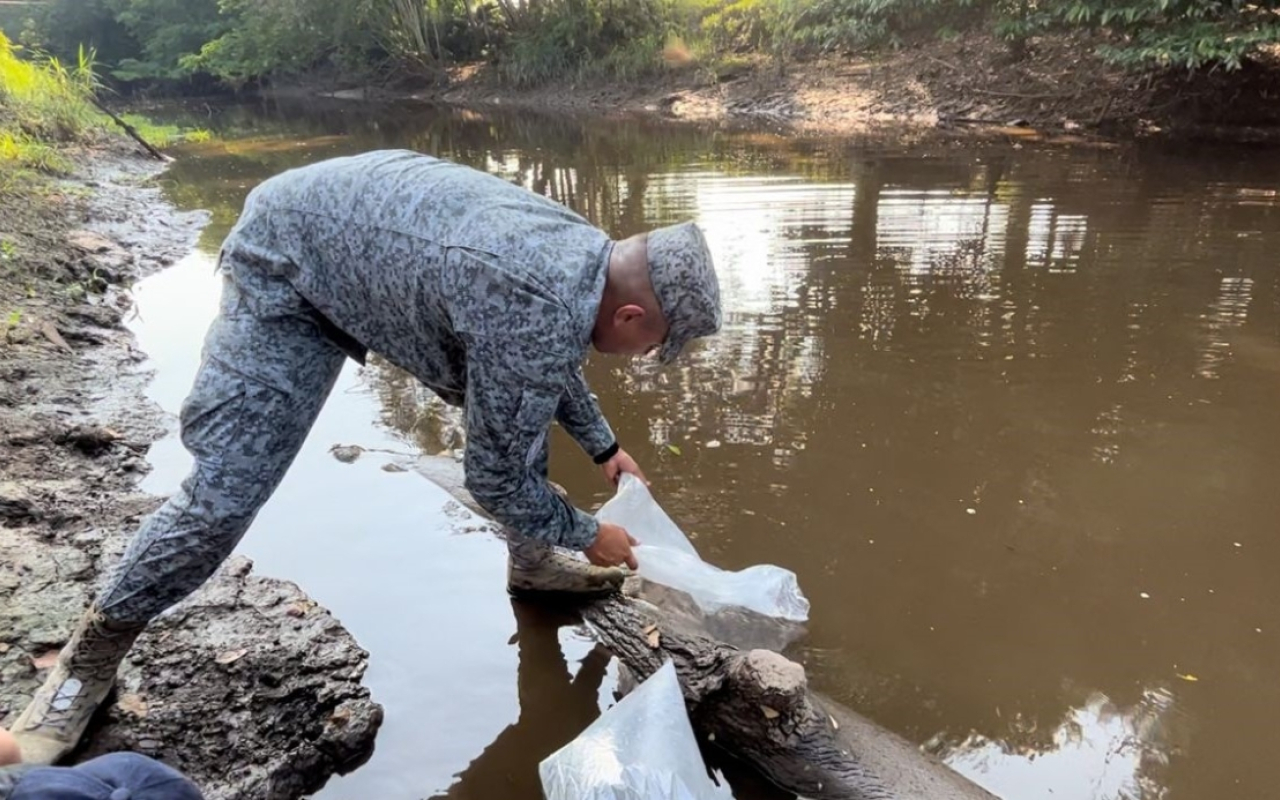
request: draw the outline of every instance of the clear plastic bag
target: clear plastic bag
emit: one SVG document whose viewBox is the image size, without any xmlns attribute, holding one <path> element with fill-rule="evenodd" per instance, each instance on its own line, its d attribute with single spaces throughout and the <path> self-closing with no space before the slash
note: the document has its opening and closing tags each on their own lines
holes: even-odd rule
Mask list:
<svg viewBox="0 0 1280 800">
<path fill-rule="evenodd" d="M 687 593 L 704 612 L 712 614 L 735 608 L 745 609 L 767 617 L 792 622 L 807 622 L 810 604 L 800 590 L 794 572 L 772 565 L 757 565 L 735 572 L 718 568 L 703 561 L 690 541 L 656 502 L 646 486 L 634 476 L 623 473 L 617 493 L 595 514 L 598 520 L 622 526 L 642 544 L 635 549 L 640 576 L 646 580 Z"/>
<path fill-rule="evenodd" d="M 538 767 L 545 800 L 732 800 L 732 794 L 724 785 L 718 786 L 709 777 L 695 739 L 673 664 L 669 661 L 652 676 L 605 713 L 574 740 L 542 761 Z"/>
</svg>

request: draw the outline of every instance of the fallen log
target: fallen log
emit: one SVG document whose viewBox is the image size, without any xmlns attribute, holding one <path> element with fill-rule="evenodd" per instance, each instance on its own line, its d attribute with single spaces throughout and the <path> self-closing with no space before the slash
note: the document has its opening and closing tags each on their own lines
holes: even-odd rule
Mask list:
<svg viewBox="0 0 1280 800">
<path fill-rule="evenodd" d="M 139 144 L 155 159 L 167 163 L 174 160 L 163 154 L 140 134 L 135 127 L 128 123 L 108 108 L 98 99 L 90 94 L 89 99 L 93 105 L 109 117 L 116 125 L 120 127 L 133 139 Z"/>
<path fill-rule="evenodd" d="M 665 588 L 653 594 L 639 581 L 624 594 L 588 601 L 578 610 L 600 643 L 613 653 L 634 679 L 645 680 L 668 660 L 674 661 L 695 732 L 706 742 L 750 764 L 780 788 L 812 800 L 996 800 L 993 796 L 901 737 L 810 689 L 802 666 L 767 648 L 741 649 L 705 634 L 705 619 L 691 602 L 680 602 L 679 593 Z M 472 510 L 489 518 L 464 488 L 461 464 L 449 457 L 419 458 L 413 468 Z M 759 625 L 753 625 L 750 638 L 759 638 Z M 661 607 L 644 598 L 658 597 Z"/>
<path fill-rule="evenodd" d="M 991 795 L 902 738 L 809 689 L 803 667 L 772 650 L 743 650 L 699 634 L 688 621 L 635 598 L 616 596 L 586 603 L 580 611 L 597 638 L 639 681 L 647 678 L 667 660 L 674 661 L 695 731 L 714 746 L 752 765 L 777 786 L 811 800 L 991 800 Z"/>
</svg>

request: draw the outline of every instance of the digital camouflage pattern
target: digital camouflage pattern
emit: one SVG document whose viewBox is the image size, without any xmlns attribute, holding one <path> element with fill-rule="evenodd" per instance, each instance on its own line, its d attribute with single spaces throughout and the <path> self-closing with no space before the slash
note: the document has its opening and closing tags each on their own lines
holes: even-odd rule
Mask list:
<svg viewBox="0 0 1280 800">
<path fill-rule="evenodd" d="M 722 317 L 718 282 L 705 238 L 699 228 L 692 222 L 653 230 L 646 238 L 647 260 L 652 284 L 664 317 L 669 322 L 669 332 L 658 355 L 661 363 L 668 364 L 675 360 L 685 345 L 692 339 L 712 335 L 721 329 Z"/>
<path fill-rule="evenodd" d="M 207 334 L 199 372 L 180 412 L 181 439 L 196 461 L 177 493 L 145 520 L 97 602 L 111 620 L 147 621 L 204 583 L 232 551 L 289 468 L 349 356 L 362 362 L 370 350 L 410 373 L 450 403 L 464 408 L 466 489 L 504 527 L 528 538 L 513 545 L 514 554 L 544 552 L 551 545 L 582 550 L 596 538 L 598 522 L 547 487 L 546 438 L 550 423 L 557 420 L 591 457 L 610 448 L 615 438 L 582 374 L 613 245 L 609 236 L 563 205 L 484 172 L 409 151 L 379 151 L 317 163 L 280 174 L 253 189 L 219 256 L 224 286 L 221 311 Z M 671 272 L 685 289 L 714 297 L 714 327 L 719 325 L 719 305 L 709 256 L 698 232 L 696 256 L 682 255 Z M 688 306 L 702 314 L 706 299 Z M 688 246 L 688 230 L 675 237 Z M 707 330 L 706 318 L 692 327 Z"/>
<path fill-rule="evenodd" d="M 176 492 L 156 511 L 145 518 L 99 596 L 97 606 L 110 620 L 146 622 L 202 585 L 228 557 L 285 475 L 336 381 L 346 356 L 322 333 L 304 301 L 285 280 L 245 267 L 233 247 L 222 256 L 223 291 L 220 312 L 207 333 L 201 363 L 192 387 L 179 412 L 180 438 L 195 462 Z"/>
</svg>

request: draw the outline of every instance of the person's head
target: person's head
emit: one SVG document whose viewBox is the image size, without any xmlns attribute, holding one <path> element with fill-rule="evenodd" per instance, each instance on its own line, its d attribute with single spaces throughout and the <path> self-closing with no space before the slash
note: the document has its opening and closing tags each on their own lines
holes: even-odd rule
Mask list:
<svg viewBox="0 0 1280 800">
<path fill-rule="evenodd" d="M 657 351 L 662 364 L 669 364 L 690 340 L 716 333 L 721 325 L 719 287 L 711 255 L 701 231 L 692 223 L 683 223 L 636 235 L 615 243 L 610 258 L 604 292 L 592 335 L 592 343 L 599 352 L 610 354 L 639 355 Z"/>
<path fill-rule="evenodd" d="M 21 752 L 15 739 L 9 731 L 0 729 L 0 767 L 17 764 L 21 762 Z"/>
</svg>

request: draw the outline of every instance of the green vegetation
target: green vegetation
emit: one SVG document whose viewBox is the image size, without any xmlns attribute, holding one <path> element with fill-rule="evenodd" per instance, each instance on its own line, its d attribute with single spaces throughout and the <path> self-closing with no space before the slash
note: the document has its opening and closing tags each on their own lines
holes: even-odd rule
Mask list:
<svg viewBox="0 0 1280 800">
<path fill-rule="evenodd" d="M 95 84 L 92 67 L 92 56 L 82 51 L 76 67 L 68 68 L 55 58 L 39 64 L 20 58 L 17 48 L 0 32 L 0 164 L 15 164 L 20 167 L 52 172 L 64 171 L 67 164 L 54 145 L 79 139 L 100 125 L 102 119 L 89 100 Z"/>
<path fill-rule="evenodd" d="M 781 62 L 819 54 L 901 46 L 924 37 L 948 37 L 975 30 L 993 33 L 1009 42 L 1011 55 L 1019 57 L 1028 39 L 1045 33 L 1082 31 L 1098 36 L 1100 56 L 1125 67 L 1160 69 L 1238 69 L 1280 43 L 1280 0 L 345 0 L 51 0 L 30 9 L 20 23 L 22 40 L 69 58 L 84 43 L 97 49 L 113 81 L 147 83 L 178 91 L 220 83 L 230 88 L 274 78 L 320 73 L 329 78 L 361 79 L 436 78 L 446 65 L 487 59 L 510 82 L 524 87 L 552 80 L 603 76 L 637 78 L 694 61 L 713 66 L 725 59 L 766 54 Z M 11 13 L 0 24 L 18 26 Z"/>
<path fill-rule="evenodd" d="M 30 136 L 49 141 L 69 141 L 80 136 L 99 121 L 88 97 L 95 87 L 92 65 L 92 56 L 81 49 L 79 61 L 74 68 L 69 68 L 56 58 L 51 58 L 42 64 L 22 59 L 16 47 L 0 31 L 0 100 L 3 104 L 9 127 Z"/>
<path fill-rule="evenodd" d="M 1229 69 L 1239 69 L 1245 61 L 1280 41 L 1280 2 L 1272 0 L 1118 0 L 1111 2 L 1100 0 L 1069 0 L 1050 10 L 1049 23 L 1108 28 L 1117 33 L 1117 41 L 1103 48 L 1103 55 L 1121 64 L 1152 64 L 1196 69 L 1221 65 Z"/>
<path fill-rule="evenodd" d="M 119 115 L 121 120 L 133 127 L 147 142 L 160 149 L 164 149 L 179 143 L 202 143 L 211 140 L 211 135 L 209 131 L 202 129 L 187 129 L 173 124 L 159 124 L 139 115 L 127 113 Z"/>
<path fill-rule="evenodd" d="M 22 169 L 56 174 L 67 171 L 70 165 L 59 148 L 63 145 L 90 140 L 103 135 L 113 123 L 94 104 L 95 95 L 102 87 L 95 71 L 95 52 L 82 46 L 76 49 L 74 63 L 69 65 L 55 56 L 25 58 L 21 49 L 0 30 L 0 170 L 4 175 L 0 189 L 21 178 Z M 157 126 L 138 116 L 128 116 L 124 118 L 157 147 L 165 147 L 180 141 L 208 139 L 205 131 L 184 131 L 174 126 Z"/>
</svg>

